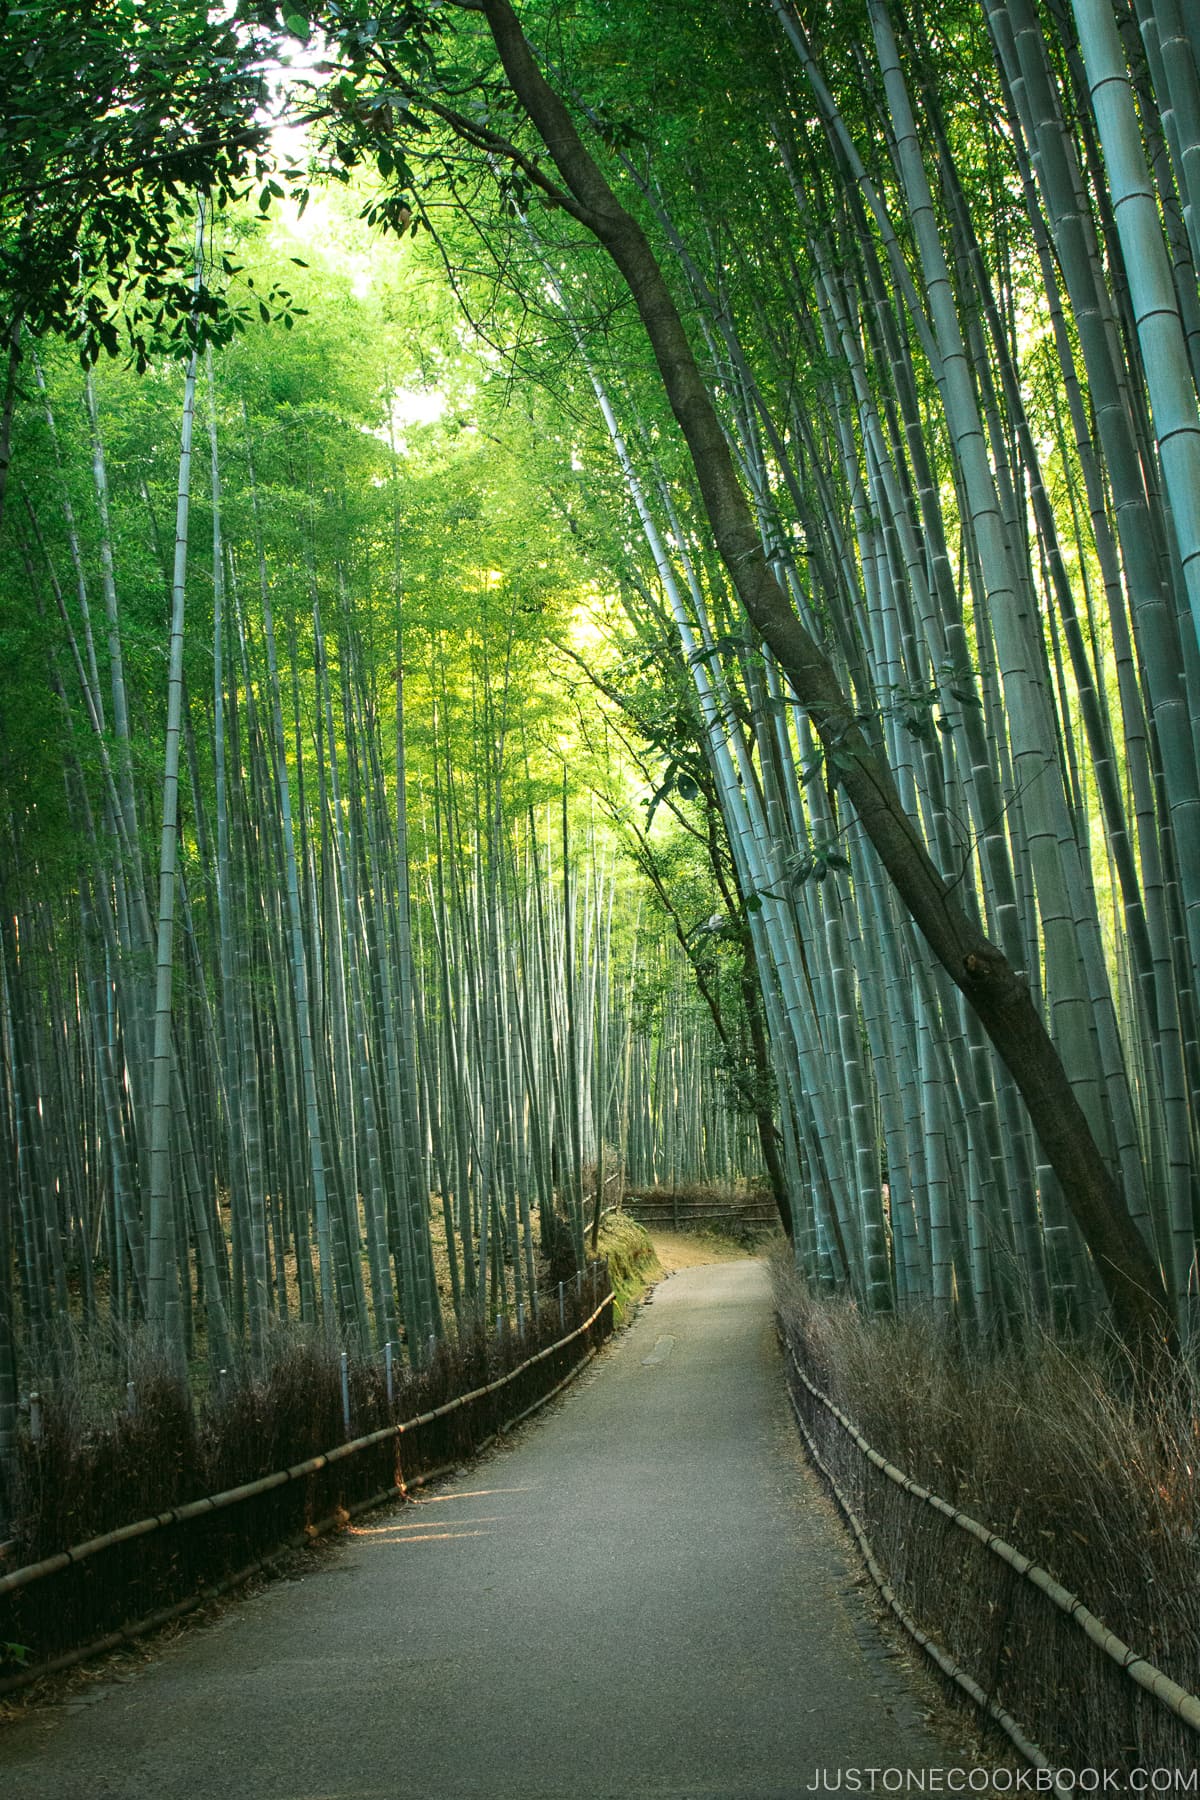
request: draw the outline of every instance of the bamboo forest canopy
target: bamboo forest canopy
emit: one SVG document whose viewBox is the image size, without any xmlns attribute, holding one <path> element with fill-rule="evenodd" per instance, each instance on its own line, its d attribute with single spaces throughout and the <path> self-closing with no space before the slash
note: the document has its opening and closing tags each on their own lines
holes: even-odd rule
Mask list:
<svg viewBox="0 0 1200 1800">
<path fill-rule="evenodd" d="M 1131 1343 L 1189 1335 L 1196 1293 L 1200 1105 L 1200 71 L 1183 0 L 897 0 L 257 5 L 216 13 L 119 4 L 5 11 L 5 129 L 21 149 L 0 192 L 0 298 L 10 349 L 0 462 L 11 467 L 1 538 L 0 1439 L 18 1368 L 51 1356 L 61 1315 L 140 1326 L 225 1367 L 292 1313 L 365 1344 L 405 1340 L 411 1358 L 454 1321 L 535 1305 L 546 1268 L 574 1269 L 611 1183 L 766 1182 L 808 1277 L 880 1313 L 921 1306 L 990 1341 L 1036 1317 L 1070 1333 L 1110 1316 Z"/>
</svg>

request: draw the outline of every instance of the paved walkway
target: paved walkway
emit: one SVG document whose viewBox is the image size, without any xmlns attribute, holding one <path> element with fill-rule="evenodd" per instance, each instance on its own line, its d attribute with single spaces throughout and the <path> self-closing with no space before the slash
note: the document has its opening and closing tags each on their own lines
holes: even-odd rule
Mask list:
<svg viewBox="0 0 1200 1800">
<path fill-rule="evenodd" d="M 42 1709 L 0 1730 L 0 1792 L 9 1800 L 598 1800 L 801 1797 L 847 1766 L 940 1767 L 946 1754 L 924 1731 L 900 1663 L 888 1660 L 857 1595 L 825 1505 L 801 1464 L 783 1394 L 763 1267 L 743 1260 L 681 1271 L 660 1286 L 651 1304 L 559 1403 L 500 1449 L 414 1505 L 373 1516 L 303 1577 L 278 1583 L 161 1649 L 144 1666 L 64 1707 Z"/>
</svg>

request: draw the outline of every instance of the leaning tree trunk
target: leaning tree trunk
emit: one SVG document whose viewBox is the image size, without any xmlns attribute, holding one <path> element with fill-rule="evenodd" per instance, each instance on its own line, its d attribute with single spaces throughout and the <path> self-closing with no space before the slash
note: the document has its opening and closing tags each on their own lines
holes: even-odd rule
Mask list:
<svg viewBox="0 0 1200 1800">
<path fill-rule="evenodd" d="M 716 545 L 744 611 L 781 666 L 820 736 L 830 774 L 843 787 L 887 872 L 936 956 L 972 1005 L 1021 1093 L 1049 1163 L 1095 1260 L 1118 1328 L 1135 1358 L 1144 1359 L 1174 1335 L 1167 1295 L 1159 1269 L 1129 1215 L 1121 1189 L 1107 1166 L 1024 978 L 968 917 L 933 863 L 899 796 L 890 768 L 863 731 L 823 649 L 797 617 L 766 557 L 724 436 L 663 273 L 641 226 L 622 206 L 582 141 L 563 102 L 543 77 L 509 0 L 480 0 L 510 85 L 540 134 L 568 190 L 563 204 L 605 247 L 630 288 L 656 359 L 670 405 L 685 438 Z"/>
</svg>

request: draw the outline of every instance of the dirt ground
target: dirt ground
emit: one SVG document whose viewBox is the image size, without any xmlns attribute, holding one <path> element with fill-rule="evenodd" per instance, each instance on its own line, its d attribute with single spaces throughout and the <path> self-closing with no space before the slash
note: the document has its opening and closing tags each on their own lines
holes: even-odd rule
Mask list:
<svg viewBox="0 0 1200 1800">
<path fill-rule="evenodd" d="M 694 1234 L 655 1229 L 648 1232 L 665 1276 L 678 1270 L 731 1261 L 745 1260 L 751 1253 L 736 1243 L 711 1234 Z"/>
</svg>

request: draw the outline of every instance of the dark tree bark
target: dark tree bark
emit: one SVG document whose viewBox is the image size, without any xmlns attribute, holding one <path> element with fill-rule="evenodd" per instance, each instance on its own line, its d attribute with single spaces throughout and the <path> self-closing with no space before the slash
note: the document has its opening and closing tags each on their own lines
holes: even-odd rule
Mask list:
<svg viewBox="0 0 1200 1800">
<path fill-rule="evenodd" d="M 1158 1265 L 1129 1214 L 1121 1188 L 1102 1156 L 1025 979 L 970 921 L 930 858 L 917 827 L 905 810 L 888 764 L 862 728 L 824 650 L 802 624 L 762 552 L 756 527 L 719 422 L 665 277 L 641 225 L 621 204 L 582 140 L 563 101 L 543 77 L 510 0 L 478 0 L 470 9 L 484 13 L 511 88 L 537 130 L 567 189 L 567 208 L 603 244 L 627 283 L 649 339 L 671 407 L 688 447 L 714 541 L 748 621 L 778 660 L 821 740 L 831 775 L 845 791 L 905 905 L 943 967 L 971 1004 L 1023 1097 L 1048 1162 L 1095 1261 L 1118 1330 L 1136 1364 L 1146 1366 L 1176 1342 L 1170 1304 Z"/>
</svg>

